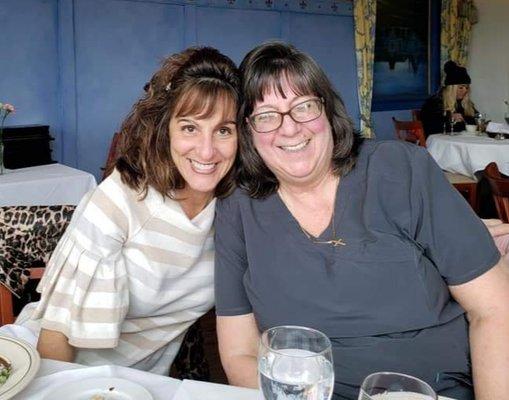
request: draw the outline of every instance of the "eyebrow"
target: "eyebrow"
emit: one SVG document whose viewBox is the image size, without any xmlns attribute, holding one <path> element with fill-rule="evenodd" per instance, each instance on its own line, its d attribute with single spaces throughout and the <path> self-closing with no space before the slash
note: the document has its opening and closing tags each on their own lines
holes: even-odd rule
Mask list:
<svg viewBox="0 0 509 400">
<path fill-rule="evenodd" d="M 191 119 L 184 117 L 180 117 L 178 118 L 177 119 L 177 123 L 184 122 L 193 123 L 198 124 L 200 120 L 204 120 L 208 118 L 203 118 Z M 232 120 L 225 120 L 221 121 L 217 124 L 220 125 L 229 124 L 236 125 L 236 121 Z"/>
<path fill-rule="evenodd" d="M 313 98 L 317 96 L 315 96 L 310 94 L 308 95 L 302 95 L 295 98 L 290 102 L 290 109 L 294 107 L 294 106 L 312 99 Z M 253 110 L 253 113 L 262 113 L 267 112 L 278 111 L 277 107 L 271 104 L 265 104 Z M 269 109 L 265 111 L 264 108 L 269 108 Z"/>
</svg>

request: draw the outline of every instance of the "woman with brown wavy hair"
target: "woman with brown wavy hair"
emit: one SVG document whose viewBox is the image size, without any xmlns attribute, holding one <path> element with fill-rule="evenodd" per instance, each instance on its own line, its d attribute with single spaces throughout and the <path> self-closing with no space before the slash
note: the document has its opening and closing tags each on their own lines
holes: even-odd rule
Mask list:
<svg viewBox="0 0 509 400">
<path fill-rule="evenodd" d="M 145 94 L 135 105 L 122 125 L 118 156 L 108 167 L 109 176 L 80 203 L 69 227 L 52 255 L 38 289 L 41 293 L 41 300 L 26 307 L 16 322 L 36 332 L 40 329 L 38 349 L 42 357 L 76 362 L 88 365 L 114 364 L 167 374 L 187 328 L 213 306 L 213 255 L 214 249 L 212 227 L 216 198 L 228 195 L 234 187 L 234 168 L 237 146 L 236 109 L 239 98 L 239 77 L 234 62 L 213 48 L 192 48 L 167 58 L 151 79 Z"/>
</svg>

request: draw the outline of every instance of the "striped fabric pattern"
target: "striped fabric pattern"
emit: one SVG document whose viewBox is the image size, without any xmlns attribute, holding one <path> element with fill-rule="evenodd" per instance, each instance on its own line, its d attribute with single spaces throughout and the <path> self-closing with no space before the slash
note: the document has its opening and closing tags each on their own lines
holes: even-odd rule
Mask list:
<svg viewBox="0 0 509 400">
<path fill-rule="evenodd" d="M 69 343 L 78 348 L 76 362 L 88 365 L 113 364 L 138 368 L 161 374 L 167 373 L 185 332 L 190 325 L 213 306 L 213 274 L 214 254 L 212 225 L 214 216 L 215 199 L 191 221 L 176 201 L 163 197 L 154 190 L 149 190 L 147 197 L 140 202 L 137 193 L 122 183 L 119 175 L 116 171 L 81 201 L 68 229 L 60 241 L 48 264 L 46 272 L 38 287 L 42 295 L 31 317 L 32 321 L 40 319 L 40 327 L 63 332 L 69 339 Z"/>
</svg>

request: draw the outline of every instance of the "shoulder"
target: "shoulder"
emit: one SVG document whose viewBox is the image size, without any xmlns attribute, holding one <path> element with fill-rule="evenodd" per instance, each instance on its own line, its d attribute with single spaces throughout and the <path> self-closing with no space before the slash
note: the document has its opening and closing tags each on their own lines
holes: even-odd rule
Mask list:
<svg viewBox="0 0 509 400">
<path fill-rule="evenodd" d="M 103 216 L 110 219 L 116 224 L 123 227 L 125 229 L 128 222 L 134 219 L 138 221 L 145 220 L 157 210 L 162 202 L 162 195 L 159 201 L 155 195 L 150 193 L 145 199 L 142 199 L 141 193 L 124 183 L 119 172 L 115 169 L 107 178 L 102 181 L 94 191 L 89 198 L 87 206 L 87 213 L 94 211 L 95 214 Z"/>
<path fill-rule="evenodd" d="M 353 172 L 357 175 L 359 179 L 375 179 L 378 177 L 393 180 L 404 180 L 415 174 L 416 170 L 423 167 L 428 161 L 429 155 L 425 148 L 398 140 L 386 140 L 380 141 L 370 140 L 366 140 L 361 147 L 359 157 Z"/>
<path fill-rule="evenodd" d="M 428 157 L 428 153 L 425 148 L 400 140 L 383 140 L 379 141 L 371 140 L 367 140 L 363 145 L 360 152 L 359 159 L 362 162 L 377 163 L 377 166 L 383 167 L 384 164 L 393 165 L 399 165 L 408 163 L 417 158 L 419 159 Z"/>
<path fill-rule="evenodd" d="M 217 200 L 216 210 L 222 212 L 229 212 L 240 209 L 243 204 L 248 204 L 256 200 L 251 198 L 246 191 L 240 188 L 236 188 L 232 194 L 225 198 Z"/>
<path fill-rule="evenodd" d="M 433 95 L 426 99 L 423 105 L 422 109 L 425 110 L 430 108 L 434 108 L 441 107 L 443 102 L 442 94 L 440 92 Z"/>
</svg>

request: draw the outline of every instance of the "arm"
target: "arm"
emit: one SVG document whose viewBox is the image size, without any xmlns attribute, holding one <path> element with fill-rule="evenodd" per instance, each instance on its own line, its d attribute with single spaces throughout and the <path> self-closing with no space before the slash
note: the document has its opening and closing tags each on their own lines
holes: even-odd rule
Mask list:
<svg viewBox="0 0 509 400">
<path fill-rule="evenodd" d="M 51 359 L 61 361 L 71 362 L 74 361 L 75 353 L 75 348 L 68 343 L 68 339 L 65 335 L 57 331 L 44 329 L 41 329 L 37 345 L 37 350 L 42 358 Z"/>
<path fill-rule="evenodd" d="M 462 306 L 466 311 L 470 326 L 469 330 L 474 384 L 476 399 L 481 400 L 501 399 L 507 397 L 509 390 L 509 343 L 509 258 L 505 255 L 496 266 L 480 276 L 464 284 L 449 287 L 452 295 Z"/>
<path fill-rule="evenodd" d="M 254 388 L 258 388 L 257 356 L 258 352 L 259 335 L 257 326 L 254 316 L 251 312 L 250 314 L 226 317 L 220 315 L 217 319 L 217 330 L 220 356 L 222 364 L 231 385 Z"/>
<path fill-rule="evenodd" d="M 496 219 L 485 219 L 487 220 L 482 220 L 488 229 L 494 240 L 497 247 L 502 255 L 505 255 L 509 253 L 509 224 L 508 224 Z"/>
</svg>

